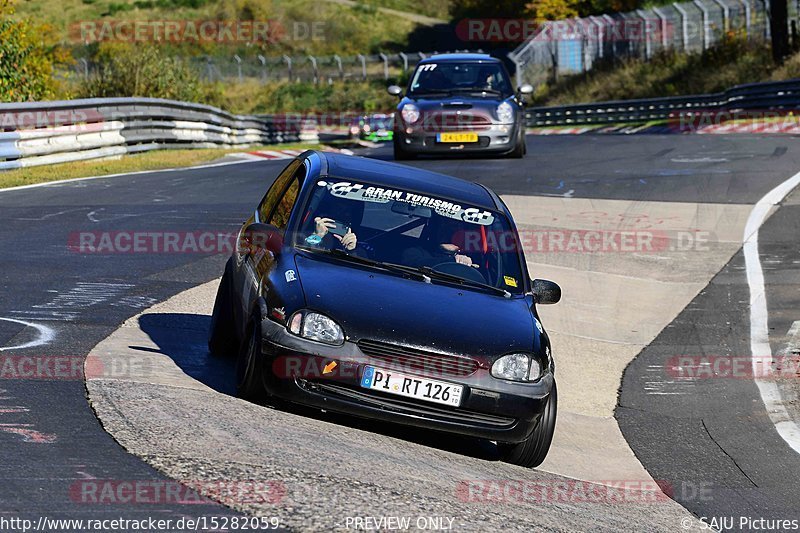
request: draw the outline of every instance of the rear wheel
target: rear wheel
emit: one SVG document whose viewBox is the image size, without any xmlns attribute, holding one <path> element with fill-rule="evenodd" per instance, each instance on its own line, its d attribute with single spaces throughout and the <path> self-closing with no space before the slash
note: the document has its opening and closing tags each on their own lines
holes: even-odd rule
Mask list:
<svg viewBox="0 0 800 533">
<path fill-rule="evenodd" d="M 236 364 L 236 389 L 238 397 L 252 402 L 259 403 L 266 400 L 267 395 L 262 382 L 262 355 L 261 351 L 262 339 L 260 322 L 255 316 L 248 326 L 245 338 L 241 345 Z"/>
<path fill-rule="evenodd" d="M 230 259 L 229 259 L 218 289 L 212 314 L 209 334 L 208 347 L 211 354 L 218 356 L 231 356 L 238 353 L 239 343 L 236 333 L 232 310 L 231 289 Z"/>
<path fill-rule="evenodd" d="M 498 443 L 498 448 L 504 461 L 513 464 L 529 468 L 534 468 L 538 466 L 545 460 L 551 444 L 555 428 L 557 408 L 557 389 L 554 381 L 552 390 L 547 400 L 544 410 L 534 431 L 522 442 L 510 444 L 504 443 Z"/>
</svg>

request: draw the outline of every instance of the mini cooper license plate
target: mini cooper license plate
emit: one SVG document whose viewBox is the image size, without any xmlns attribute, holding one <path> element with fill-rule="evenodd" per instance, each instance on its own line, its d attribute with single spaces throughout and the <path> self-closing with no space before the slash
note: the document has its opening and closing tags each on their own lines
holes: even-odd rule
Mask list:
<svg viewBox="0 0 800 533">
<path fill-rule="evenodd" d="M 387 370 L 366 366 L 360 383 L 361 387 L 381 391 L 400 396 L 408 397 L 430 402 L 458 407 L 461 402 L 463 388 L 462 386 L 414 376 L 410 376 L 391 370 Z"/>
<path fill-rule="evenodd" d="M 437 134 L 437 141 L 443 143 L 459 143 L 476 142 L 478 141 L 478 137 L 477 133 L 471 132 L 459 132 L 457 133 L 441 133 Z"/>
</svg>

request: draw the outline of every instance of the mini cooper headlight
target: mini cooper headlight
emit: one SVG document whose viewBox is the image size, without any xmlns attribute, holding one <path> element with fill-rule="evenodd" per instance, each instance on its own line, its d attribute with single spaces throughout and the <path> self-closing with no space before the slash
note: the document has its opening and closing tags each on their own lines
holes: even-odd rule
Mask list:
<svg viewBox="0 0 800 533">
<path fill-rule="evenodd" d="M 299 311 L 293 315 L 289 323 L 289 331 L 295 334 L 307 339 L 334 345 L 341 345 L 344 341 L 344 334 L 342 328 L 332 319 L 319 313 Z"/>
<path fill-rule="evenodd" d="M 496 110 L 497 114 L 499 120 L 504 123 L 508 123 L 513 121 L 514 113 L 513 107 L 507 102 L 503 102 L 498 105 Z"/>
<path fill-rule="evenodd" d="M 404 121 L 409 124 L 412 124 L 418 121 L 420 117 L 420 112 L 417 106 L 413 104 L 405 104 L 401 111 L 401 115 Z"/>
<path fill-rule="evenodd" d="M 518 353 L 503 356 L 496 360 L 492 366 L 491 371 L 492 376 L 496 378 L 522 382 L 532 382 L 537 380 L 541 377 L 542 371 L 541 364 L 537 358 L 528 354 Z"/>
</svg>

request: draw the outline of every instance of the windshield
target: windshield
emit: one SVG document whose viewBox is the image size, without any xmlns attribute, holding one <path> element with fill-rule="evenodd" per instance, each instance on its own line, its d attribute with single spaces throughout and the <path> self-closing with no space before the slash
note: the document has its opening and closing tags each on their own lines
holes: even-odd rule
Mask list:
<svg viewBox="0 0 800 533">
<path fill-rule="evenodd" d="M 314 251 L 331 252 L 341 258 L 343 252 L 353 257 L 396 269 L 400 267 L 425 273 L 435 280 L 487 285 L 513 293 L 521 293 L 523 285 L 516 237 L 506 216 L 498 212 L 410 191 L 386 188 L 360 181 L 336 177 L 328 177 L 318 181 L 303 210 L 300 226 L 294 244 Z"/>
<path fill-rule="evenodd" d="M 506 96 L 512 93 L 511 87 L 503 66 L 497 63 L 460 62 L 443 62 L 441 63 L 425 63 L 418 66 L 411 82 L 409 94 L 416 94 L 459 91 L 472 92 L 491 91 Z"/>
</svg>

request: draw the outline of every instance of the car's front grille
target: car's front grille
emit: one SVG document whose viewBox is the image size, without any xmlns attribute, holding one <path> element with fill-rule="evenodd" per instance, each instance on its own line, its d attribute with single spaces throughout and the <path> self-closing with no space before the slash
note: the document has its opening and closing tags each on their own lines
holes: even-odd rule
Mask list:
<svg viewBox="0 0 800 533">
<path fill-rule="evenodd" d="M 434 405 L 413 399 L 397 397 L 379 391 L 362 389 L 340 384 L 318 381 L 309 381 L 303 380 L 298 384 L 303 388 L 312 392 L 328 394 L 340 398 L 358 402 L 402 413 L 436 419 L 445 422 L 472 424 L 492 428 L 506 428 L 512 426 L 517 420 L 511 417 L 488 414 L 457 408 Z"/>
<path fill-rule="evenodd" d="M 402 371 L 417 373 L 433 377 L 466 377 L 477 371 L 480 363 L 470 358 L 438 354 L 417 349 L 371 340 L 362 340 L 357 343 L 363 353 L 375 359 L 381 360 L 390 368 Z"/>
</svg>

